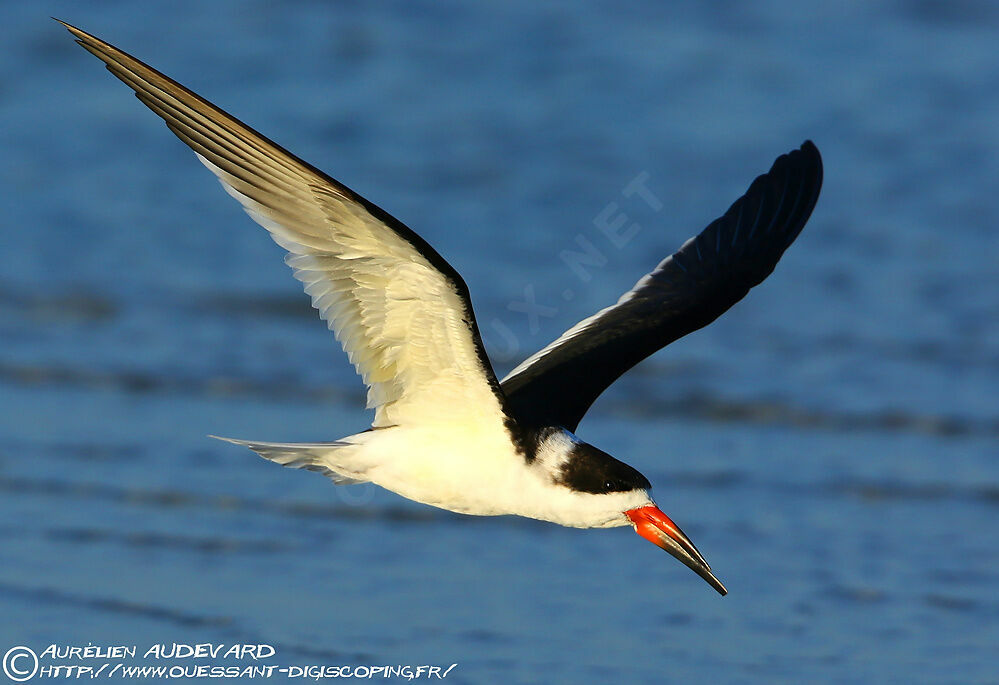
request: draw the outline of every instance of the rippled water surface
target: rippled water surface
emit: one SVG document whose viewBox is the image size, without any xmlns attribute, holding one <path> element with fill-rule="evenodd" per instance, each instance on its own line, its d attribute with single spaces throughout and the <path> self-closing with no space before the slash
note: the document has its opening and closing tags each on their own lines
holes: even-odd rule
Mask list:
<svg viewBox="0 0 999 685">
<path fill-rule="evenodd" d="M 999 222 L 999 6 L 983 0 L 833 3 L 769 2 L 674 8 L 675 3 L 641 2 L 543 8 L 536 3 L 85 2 L 3 3 L 6 48 L 0 53 L 0 186 L 5 197 L 0 277 L 0 646 L 267 642 L 285 664 L 452 664 L 452 682 L 996 682 L 999 678 Z M 811 137 L 823 152 L 827 180 L 813 219 L 770 279 L 722 319 L 643 363 L 604 395 L 578 430 L 582 437 L 641 469 L 655 485 L 658 502 L 692 536 L 731 591 L 725 598 L 629 530 L 577 531 L 525 520 L 468 518 L 426 508 L 368 486 L 336 490 L 317 475 L 279 468 L 205 434 L 298 441 L 332 439 L 364 429 L 363 388 L 271 244 L 162 124 L 47 17 L 51 13 L 98 34 L 182 81 L 398 216 L 433 243 L 469 281 L 486 344 L 501 374 L 579 319 L 612 301 L 658 261 L 726 208 L 777 155 Z M 606 259 L 585 281 L 558 257 L 583 240 Z M 638 227 L 623 248 L 612 245 L 596 225 L 610 211 Z M 659 210 L 623 189 L 640 176 L 661 204 Z"/>
</svg>

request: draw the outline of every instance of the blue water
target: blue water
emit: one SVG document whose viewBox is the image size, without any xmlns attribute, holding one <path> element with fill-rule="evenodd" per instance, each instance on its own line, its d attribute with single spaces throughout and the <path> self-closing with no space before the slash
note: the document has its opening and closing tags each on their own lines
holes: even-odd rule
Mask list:
<svg viewBox="0 0 999 685">
<path fill-rule="evenodd" d="M 0 652 L 14 646 L 261 642 L 274 645 L 280 664 L 452 664 L 452 682 L 976 683 L 999 682 L 999 126 L 999 6 L 986 0 L 829 3 L 601 3 L 546 8 L 531 2 L 172 2 L 110 3 L 58 0 L 0 5 L 6 45 L 0 56 L 0 191 L 5 195 L 0 273 Z M 735 199 L 775 156 L 812 137 L 824 155 L 827 179 L 815 215 L 770 279 L 721 320 L 641 364 L 603 396 L 580 427 L 580 436 L 638 467 L 652 480 L 659 503 L 693 538 L 731 592 L 722 599 L 692 573 L 626 529 L 582 532 L 519 519 L 471 519 L 422 507 L 367 485 L 338 490 L 316 475 L 278 468 L 206 434 L 277 440 L 330 440 L 365 428 L 363 388 L 266 235 L 248 220 L 183 145 L 47 15 L 52 14 L 100 35 L 190 86 L 398 216 L 434 244 L 468 280 L 486 342 L 501 375 L 570 325 L 608 303 Z M 600 250 L 607 262 L 584 281 L 558 258 L 582 237 Z M 595 223 L 606 212 L 624 212 L 639 229 L 622 248 L 610 244 Z M 658 210 L 622 189 L 641 174 L 662 205 Z M 533 319 L 522 312 L 529 297 L 545 308 Z"/>
</svg>

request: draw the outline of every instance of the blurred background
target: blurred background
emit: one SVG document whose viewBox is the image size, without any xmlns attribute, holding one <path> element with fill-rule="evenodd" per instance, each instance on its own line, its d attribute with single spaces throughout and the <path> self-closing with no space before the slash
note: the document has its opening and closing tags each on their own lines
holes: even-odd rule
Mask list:
<svg viewBox="0 0 999 685">
<path fill-rule="evenodd" d="M 0 647 L 263 641 L 283 664 L 451 664 L 451 682 L 559 683 L 688 680 L 704 682 L 995 682 L 999 640 L 999 199 L 999 6 L 989 0 L 717 3 L 603 2 L 542 6 L 535 2 L 108 2 L 55 0 L 0 5 L 7 47 L 0 54 L 0 193 L 4 193 L 0 288 Z M 110 41 L 195 90 L 400 218 L 434 245 L 467 279 L 487 345 L 500 375 L 574 323 L 613 301 L 653 266 L 727 208 L 778 155 L 812 138 L 825 157 L 825 185 L 812 219 L 768 281 L 713 325 L 671 346 L 629 373 L 597 402 L 577 433 L 648 474 L 660 505 L 688 532 L 731 591 L 726 598 L 629 530 L 581 531 L 510 518 L 473 519 L 430 509 L 369 486 L 335 488 L 315 474 L 282 469 L 205 434 L 280 441 L 330 440 L 365 428 L 363 387 L 264 231 L 251 223 L 184 145 L 48 16 L 52 14 Z M 585 280 L 559 257 L 588 243 L 605 258 Z M 598 228 L 602 216 L 627 216 L 630 239 L 614 246 Z M 659 202 L 623 192 L 638 177 Z"/>
</svg>

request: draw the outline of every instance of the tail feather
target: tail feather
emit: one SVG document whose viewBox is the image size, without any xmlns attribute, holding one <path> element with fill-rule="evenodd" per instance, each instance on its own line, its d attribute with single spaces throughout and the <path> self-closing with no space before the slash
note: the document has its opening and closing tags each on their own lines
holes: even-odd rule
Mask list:
<svg viewBox="0 0 999 685">
<path fill-rule="evenodd" d="M 344 485 L 367 482 L 356 474 L 347 475 L 336 470 L 330 462 L 330 456 L 339 448 L 351 446 L 349 442 L 339 441 L 319 443 L 284 443 L 249 441 L 210 435 L 209 437 L 247 447 L 262 457 L 285 466 L 312 471 L 325 475 L 338 485 Z"/>
</svg>

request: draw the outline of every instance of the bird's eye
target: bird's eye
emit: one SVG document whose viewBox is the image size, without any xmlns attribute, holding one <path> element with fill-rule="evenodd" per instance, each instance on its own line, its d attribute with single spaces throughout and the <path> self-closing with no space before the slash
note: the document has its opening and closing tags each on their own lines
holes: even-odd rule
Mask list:
<svg viewBox="0 0 999 685">
<path fill-rule="evenodd" d="M 609 491 L 614 489 L 616 484 L 612 481 L 608 480 L 604 484 L 605 489 Z"/>
</svg>

